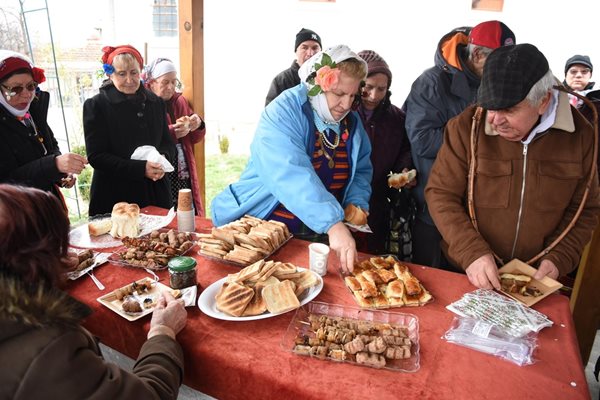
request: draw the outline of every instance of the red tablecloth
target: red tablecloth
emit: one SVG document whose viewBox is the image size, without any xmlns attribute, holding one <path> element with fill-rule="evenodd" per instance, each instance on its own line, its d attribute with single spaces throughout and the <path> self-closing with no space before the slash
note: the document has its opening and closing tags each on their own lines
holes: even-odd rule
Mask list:
<svg viewBox="0 0 600 400">
<path fill-rule="evenodd" d="M 206 316 L 196 307 L 188 307 L 188 326 L 177 336 L 185 352 L 185 384 L 220 399 L 259 398 L 320 399 L 327 398 L 420 399 L 590 399 L 589 393 L 579 352 L 567 298 L 560 295 L 551 295 L 533 307 L 553 320 L 554 326 L 541 330 L 535 365 L 520 367 L 510 362 L 446 342 L 441 338 L 452 322 L 453 314 L 444 307 L 474 289 L 464 275 L 414 265 L 410 268 L 434 296 L 435 301 L 423 307 L 405 307 L 392 310 L 416 315 L 419 319 L 421 367 L 416 373 L 403 373 L 319 360 L 295 355 L 282 349 L 280 343 L 294 312 L 267 319 L 243 322 L 222 321 Z M 144 270 L 108 264 L 95 269 L 95 274 L 106 286 L 106 291 L 99 291 L 88 276 L 68 284 L 70 294 L 92 307 L 95 311 L 83 324 L 105 344 L 135 359 L 149 329 L 150 316 L 130 323 L 95 300 L 103 294 L 148 275 Z M 332 254 L 328 273 L 324 278 L 324 288 L 316 301 L 356 306 L 355 301 L 334 269 Z M 205 259 L 193 252 L 198 264 L 198 280 L 202 289 L 239 268 Z M 271 257 L 276 260 L 291 262 L 299 266 L 308 266 L 308 242 L 293 239 Z M 210 226 L 210 220 L 197 219 L 197 229 Z M 168 284 L 168 273 L 160 271 L 161 282 Z M 166 209 L 148 208 L 145 212 L 166 213 Z"/>
</svg>

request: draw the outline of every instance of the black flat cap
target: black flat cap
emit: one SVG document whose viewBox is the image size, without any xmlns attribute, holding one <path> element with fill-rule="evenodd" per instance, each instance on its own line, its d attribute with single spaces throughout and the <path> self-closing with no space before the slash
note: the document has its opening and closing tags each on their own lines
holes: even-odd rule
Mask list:
<svg viewBox="0 0 600 400">
<path fill-rule="evenodd" d="M 549 70 L 549 65 L 547 59 L 535 46 L 526 43 L 515 45 L 499 47 L 488 56 L 484 66 L 481 82 L 478 92 L 478 104 L 487 110 L 500 110 L 509 108 L 524 100 L 531 89 Z"/>
</svg>

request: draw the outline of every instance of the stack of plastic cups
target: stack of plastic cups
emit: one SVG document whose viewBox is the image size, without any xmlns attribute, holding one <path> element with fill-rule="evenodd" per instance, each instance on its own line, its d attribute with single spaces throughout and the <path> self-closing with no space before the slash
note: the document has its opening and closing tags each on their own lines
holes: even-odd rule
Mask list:
<svg viewBox="0 0 600 400">
<path fill-rule="evenodd" d="M 178 228 L 179 231 L 190 232 L 195 232 L 195 215 L 194 211 L 192 194 L 191 189 L 181 189 L 178 194 L 177 216 Z"/>
</svg>

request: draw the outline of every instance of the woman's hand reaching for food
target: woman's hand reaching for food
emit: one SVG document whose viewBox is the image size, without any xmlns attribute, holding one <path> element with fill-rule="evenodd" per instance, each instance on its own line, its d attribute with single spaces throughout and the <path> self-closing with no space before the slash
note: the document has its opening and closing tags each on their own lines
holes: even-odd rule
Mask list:
<svg viewBox="0 0 600 400">
<path fill-rule="evenodd" d="M 342 270 L 349 273 L 352 272 L 357 256 L 356 243 L 350 232 L 343 222 L 340 221 L 333 225 L 328 232 L 330 248 L 334 250 L 339 259 Z"/>
<path fill-rule="evenodd" d="M 187 320 L 187 311 L 186 311 L 182 300 L 176 300 L 169 291 L 163 291 L 158 300 L 157 305 L 153 312 L 152 318 L 150 324 L 150 329 L 148 333 L 148 339 L 156 335 L 165 334 L 175 339 L 175 336 L 185 327 Z"/>
</svg>

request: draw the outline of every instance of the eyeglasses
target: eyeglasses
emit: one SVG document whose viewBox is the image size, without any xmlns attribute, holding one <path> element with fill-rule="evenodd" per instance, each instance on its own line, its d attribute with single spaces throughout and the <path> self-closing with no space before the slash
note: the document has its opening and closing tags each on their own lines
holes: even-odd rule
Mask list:
<svg viewBox="0 0 600 400">
<path fill-rule="evenodd" d="M 167 86 L 172 85 L 177 89 L 181 89 L 182 85 L 182 84 L 179 80 L 179 79 L 172 80 L 164 79 L 165 80 L 156 81 L 159 83 L 160 87 L 169 87 Z"/>
<path fill-rule="evenodd" d="M 33 92 L 38 87 L 38 83 L 34 81 L 33 81 L 23 86 L 17 86 L 11 87 L 1 84 L 0 85 L 1 86 L 6 90 L 5 95 L 8 96 L 13 97 L 18 95 L 22 93 L 24 89 L 26 89 L 30 92 Z"/>
<path fill-rule="evenodd" d="M 576 75 L 580 73 L 583 75 L 587 75 L 591 73 L 591 70 L 587 68 L 583 69 L 570 69 L 568 70 L 568 74 L 572 75 Z"/>
</svg>

